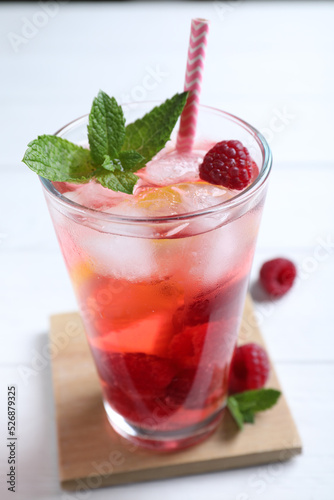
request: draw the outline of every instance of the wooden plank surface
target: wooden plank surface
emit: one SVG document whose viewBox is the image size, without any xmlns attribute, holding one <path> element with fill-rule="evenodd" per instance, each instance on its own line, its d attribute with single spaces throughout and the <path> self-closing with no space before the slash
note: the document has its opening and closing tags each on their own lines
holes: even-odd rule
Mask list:
<svg viewBox="0 0 334 500">
<path fill-rule="evenodd" d="M 275 461 L 284 461 L 301 452 L 301 440 L 283 395 L 275 407 L 257 416 L 255 425 L 246 425 L 242 432 L 238 431 L 228 412 L 224 416 L 223 421 L 215 432 L 205 442 L 185 450 L 166 454 L 152 452 L 137 447 L 116 434 L 109 424 L 103 407 L 99 382 L 84 333 L 80 317 L 77 313 L 51 316 L 50 343 L 56 345 L 58 354 L 53 358 L 52 367 L 57 419 L 60 482 L 65 489 L 76 490 L 141 481 L 179 476 L 260 464 Z M 245 307 L 241 341 L 254 341 L 263 345 L 263 340 L 254 320 L 252 305 L 248 297 Z M 280 389 L 273 366 L 267 386 Z"/>
</svg>

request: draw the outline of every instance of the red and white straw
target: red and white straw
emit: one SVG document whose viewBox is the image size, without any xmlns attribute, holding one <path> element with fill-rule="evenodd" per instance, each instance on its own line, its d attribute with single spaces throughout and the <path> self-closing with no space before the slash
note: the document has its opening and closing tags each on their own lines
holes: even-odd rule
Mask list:
<svg viewBox="0 0 334 500">
<path fill-rule="evenodd" d="M 178 133 L 176 149 L 180 152 L 191 152 L 196 132 L 199 98 L 201 87 L 205 55 L 205 51 L 207 43 L 207 37 L 209 30 L 209 21 L 204 19 L 193 19 L 191 23 L 191 29 L 185 79 L 184 91 L 189 91 L 189 95 L 180 120 L 180 128 Z"/>
</svg>

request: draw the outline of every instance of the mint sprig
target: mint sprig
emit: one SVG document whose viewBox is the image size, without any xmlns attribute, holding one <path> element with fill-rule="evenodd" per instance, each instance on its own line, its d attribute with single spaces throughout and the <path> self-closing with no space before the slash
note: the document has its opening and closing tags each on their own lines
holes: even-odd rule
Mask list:
<svg viewBox="0 0 334 500">
<path fill-rule="evenodd" d="M 163 104 L 154 108 L 142 118 L 126 126 L 125 138 L 122 150 L 134 149 L 143 156 L 143 160 L 140 164 L 141 167 L 161 150 L 169 139 L 172 131 L 185 105 L 188 94 L 186 91 L 182 93 L 174 95 L 171 99 L 167 99 Z"/>
<path fill-rule="evenodd" d="M 269 388 L 262 389 L 257 389 L 234 394 L 228 397 L 227 406 L 232 416 L 240 429 L 243 429 L 243 423 L 253 423 L 254 421 L 255 413 L 266 410 L 274 406 L 277 402 L 281 394 L 281 392 L 277 390 Z"/>
<path fill-rule="evenodd" d="M 88 137 L 92 160 L 99 166 L 103 164 L 104 160 L 107 155 L 112 159 L 116 158 L 123 145 L 125 134 L 125 119 L 122 108 L 117 103 L 114 97 L 109 97 L 105 92 L 100 91 L 97 96 L 93 101 L 92 107 L 89 116 Z"/>
<path fill-rule="evenodd" d="M 53 181 L 61 181 L 80 183 L 87 182 L 92 178 L 95 167 L 92 162 L 89 150 L 76 145 L 62 138 L 51 135 L 43 135 L 29 143 L 22 161 L 28 165 L 31 169 L 39 175 Z"/>
<path fill-rule="evenodd" d="M 100 173 L 95 173 L 95 180 L 101 184 L 102 186 L 115 191 L 119 191 L 131 194 L 133 191 L 134 186 L 138 180 L 138 176 L 137 176 L 131 172 L 122 171 L 117 169 L 113 171 L 101 169 Z"/>
<path fill-rule="evenodd" d="M 123 111 L 114 98 L 108 96 L 105 92 L 100 91 L 94 101 L 89 115 L 88 138 L 90 149 L 86 149 L 57 136 L 49 135 L 40 136 L 29 144 L 22 161 L 37 174 L 52 181 L 56 181 L 76 183 L 86 183 L 92 179 L 104 186 L 115 191 L 121 191 L 131 195 L 138 178 L 134 173 L 141 168 L 159 152 L 170 138 L 173 129 L 184 107 L 188 93 L 176 94 L 161 105 L 154 108 L 142 118 L 126 126 Z"/>
</svg>

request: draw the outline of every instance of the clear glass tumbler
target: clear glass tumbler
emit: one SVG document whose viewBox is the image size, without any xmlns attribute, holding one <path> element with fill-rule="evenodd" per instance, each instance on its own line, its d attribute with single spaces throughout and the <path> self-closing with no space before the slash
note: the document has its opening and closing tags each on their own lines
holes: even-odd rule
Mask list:
<svg viewBox="0 0 334 500">
<path fill-rule="evenodd" d="M 199 111 L 196 141 L 208 140 L 212 143 L 232 139 L 240 140 L 248 149 L 259 170 L 259 175 L 249 187 L 232 198 L 218 205 L 193 212 L 171 216 L 141 217 L 115 215 L 87 208 L 67 199 L 49 180 L 41 179 L 47 203 L 77 298 L 82 318 L 101 384 L 104 404 L 110 423 L 118 433 L 140 445 L 159 450 L 173 450 L 199 442 L 215 429 L 222 418 L 227 396 L 229 368 L 239 328 L 272 159 L 270 150 L 264 138 L 251 126 L 236 117 L 225 112 L 202 106 Z M 81 145 L 87 145 L 87 117 L 82 117 L 61 129 L 57 135 Z M 155 103 L 141 103 L 125 106 L 125 113 L 128 123 L 144 115 Z"/>
</svg>

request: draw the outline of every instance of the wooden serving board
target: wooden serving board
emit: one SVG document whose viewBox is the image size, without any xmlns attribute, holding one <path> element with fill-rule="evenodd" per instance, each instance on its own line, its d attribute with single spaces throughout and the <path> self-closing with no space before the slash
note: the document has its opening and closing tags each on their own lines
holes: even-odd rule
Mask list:
<svg viewBox="0 0 334 500">
<path fill-rule="evenodd" d="M 257 415 L 255 425 L 247 424 L 240 433 L 227 410 L 218 429 L 205 441 L 200 444 L 178 452 L 159 453 L 139 448 L 116 434 L 108 422 L 101 399 L 101 392 L 98 379 L 85 336 L 81 319 L 77 313 L 51 316 L 50 342 L 56 346 L 52 365 L 58 436 L 60 482 L 64 489 L 81 491 L 91 488 L 141 481 L 159 479 L 255 465 L 277 461 L 284 461 L 301 452 L 301 441 L 283 394 L 275 407 Z M 263 345 L 263 339 L 255 323 L 251 299 L 247 298 L 243 319 L 248 342 L 253 341 Z M 268 387 L 280 388 L 273 366 Z"/>
</svg>

